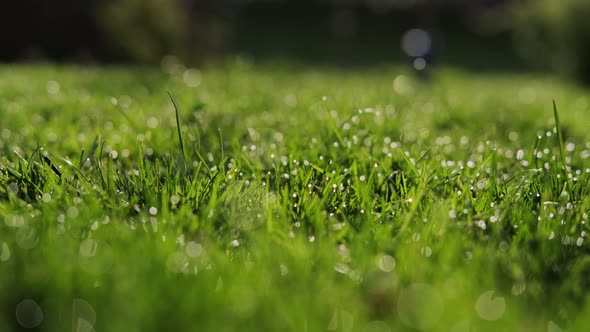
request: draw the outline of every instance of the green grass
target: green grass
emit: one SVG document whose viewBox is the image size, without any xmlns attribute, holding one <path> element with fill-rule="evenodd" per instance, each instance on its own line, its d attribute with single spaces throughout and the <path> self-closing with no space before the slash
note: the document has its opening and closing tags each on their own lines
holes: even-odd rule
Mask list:
<svg viewBox="0 0 590 332">
<path fill-rule="evenodd" d="M 415 81 L 402 68 L 381 66 L 363 71 L 267 64 L 256 66 L 243 60 L 198 71 L 165 73 L 155 69 L 34 66 L 0 66 L 0 331 L 17 331 L 29 326 L 41 331 L 552 331 L 584 331 L 590 321 L 588 300 L 590 264 L 588 232 L 590 153 L 588 90 L 542 77 L 505 74 L 474 74 L 445 68 L 435 72 L 429 85 Z"/>
</svg>

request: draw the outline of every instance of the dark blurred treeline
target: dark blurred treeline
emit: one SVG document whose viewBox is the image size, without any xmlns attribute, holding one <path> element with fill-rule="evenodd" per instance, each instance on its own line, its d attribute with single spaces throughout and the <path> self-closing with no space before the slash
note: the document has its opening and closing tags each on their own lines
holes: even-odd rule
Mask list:
<svg viewBox="0 0 590 332">
<path fill-rule="evenodd" d="M 48 1 L 23 0 L 4 3 L 3 8 L 2 33 L 7 42 L 2 43 L 2 60 L 42 57 L 71 60 L 124 61 L 145 63 L 156 62 L 165 54 L 173 53 L 186 60 L 194 60 L 227 52 L 240 51 L 262 55 L 277 55 L 315 59 L 356 57 L 354 48 L 365 47 L 389 50 L 398 46 L 399 37 L 403 30 L 421 25 L 455 32 L 470 31 L 460 24 L 470 11 L 501 2 L 497 0 L 433 0 L 427 1 L 405 0 L 344 0 L 340 1 L 318 0 L 267 1 L 261 0 L 219 0 L 215 1 L 185 0 L 57 0 Z M 330 48 L 340 49 L 344 43 L 351 46 L 344 54 Z"/>
<path fill-rule="evenodd" d="M 399 39 L 406 29 L 423 28 L 433 35 L 435 61 L 482 69 L 518 68 L 525 63 L 551 68 L 568 75 L 590 80 L 590 22 L 590 1 L 582 0 L 286 0 L 55 0 L 49 1 L 21 0 L 4 2 L 0 8 L 0 61 L 49 60 L 87 62 L 116 62 L 149 64 L 158 63 L 164 55 L 173 54 L 188 63 L 197 63 L 236 53 L 247 54 L 256 58 L 292 58 L 297 60 L 350 65 L 403 60 Z"/>
</svg>

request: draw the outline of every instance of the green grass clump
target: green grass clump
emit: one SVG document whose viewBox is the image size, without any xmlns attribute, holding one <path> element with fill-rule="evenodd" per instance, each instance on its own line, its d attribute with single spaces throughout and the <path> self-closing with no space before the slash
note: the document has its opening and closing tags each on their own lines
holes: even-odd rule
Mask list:
<svg viewBox="0 0 590 332">
<path fill-rule="evenodd" d="M 253 64 L 238 61 L 203 70 L 176 68 L 169 72 L 137 68 L 91 68 L 5 65 L 0 68 L 0 274 L 0 331 L 15 331 L 29 327 L 44 331 L 406 331 L 540 331 L 583 330 L 587 323 L 590 262 L 586 234 L 589 207 L 590 145 L 587 130 L 589 101 L 586 90 L 542 77 L 507 74 L 472 74 L 445 68 L 434 73 L 430 83 L 418 82 L 399 67 L 381 67 L 358 71 Z"/>
</svg>

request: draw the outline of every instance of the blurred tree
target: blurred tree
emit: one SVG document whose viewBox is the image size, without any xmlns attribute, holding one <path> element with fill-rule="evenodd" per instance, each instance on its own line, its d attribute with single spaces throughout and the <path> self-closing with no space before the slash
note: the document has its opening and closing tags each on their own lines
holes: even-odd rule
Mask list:
<svg viewBox="0 0 590 332">
<path fill-rule="evenodd" d="M 542 66 L 548 66 L 559 73 L 579 80 L 590 85 L 590 19 L 590 1 L 584 0 L 533 0 L 516 3 L 513 9 L 515 21 L 514 30 L 515 46 L 518 52 L 535 64 Z"/>
<path fill-rule="evenodd" d="M 482 42 L 463 22 L 465 18 L 474 16 L 472 12 L 513 0 L 94 0 L 6 1 L 0 13 L 0 60 L 41 59 L 90 62 L 97 61 L 153 64 L 161 61 L 163 55 L 174 54 L 188 64 L 220 54 L 243 53 L 258 57 L 286 57 L 330 63 L 338 61 L 344 64 L 386 62 L 396 61 L 400 57 L 399 39 L 406 30 L 418 27 L 429 30 L 439 43 L 437 56 L 448 55 L 447 59 L 458 59 L 455 64 L 465 66 L 484 57 L 490 58 L 489 38 Z M 474 56 L 475 42 L 479 41 L 479 49 L 485 49 L 485 56 Z M 503 45 L 494 49 L 509 50 Z M 484 66 L 491 67 L 487 58 Z"/>
<path fill-rule="evenodd" d="M 172 53 L 182 57 L 187 56 L 184 45 L 187 37 L 188 16 L 180 1 L 176 0 L 105 0 L 98 6 L 95 16 L 104 43 L 110 47 L 113 56 L 117 58 L 124 57 L 143 63 L 154 63 L 160 60 L 165 54 Z"/>
</svg>

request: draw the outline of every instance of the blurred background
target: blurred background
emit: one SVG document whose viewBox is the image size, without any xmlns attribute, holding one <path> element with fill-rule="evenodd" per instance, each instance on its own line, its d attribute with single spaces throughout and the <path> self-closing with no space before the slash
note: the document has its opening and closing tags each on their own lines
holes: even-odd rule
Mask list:
<svg viewBox="0 0 590 332">
<path fill-rule="evenodd" d="M 0 13 L 0 61 L 5 62 L 71 62 L 87 64 L 116 63 L 147 65 L 159 65 L 163 59 L 174 59 L 190 65 L 202 65 L 238 55 L 257 61 L 286 61 L 345 67 L 389 63 L 410 63 L 418 72 L 431 65 L 451 65 L 479 71 L 507 71 L 536 70 L 549 71 L 589 84 L 590 78 L 590 1 L 584 0 L 286 0 L 57 0 L 48 1 L 20 0 L 3 3 Z"/>
</svg>

